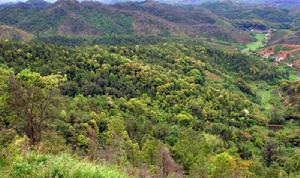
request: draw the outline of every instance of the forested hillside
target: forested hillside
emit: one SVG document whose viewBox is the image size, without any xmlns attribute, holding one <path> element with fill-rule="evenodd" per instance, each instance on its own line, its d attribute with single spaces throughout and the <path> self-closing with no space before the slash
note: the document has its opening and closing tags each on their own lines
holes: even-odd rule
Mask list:
<svg viewBox="0 0 300 178">
<path fill-rule="evenodd" d="M 66 166 L 79 164 L 73 158 L 45 156 L 39 154 L 75 154 L 80 157 L 116 165 L 118 170 L 130 176 L 177 177 L 242 177 L 268 177 L 297 176 L 299 172 L 299 155 L 294 149 L 299 143 L 293 139 L 289 141 L 285 139 L 290 136 L 269 129 L 270 116 L 259 106 L 263 103 L 250 84 L 266 81 L 271 85 L 287 78 L 290 73 L 286 70 L 272 68 L 270 64 L 254 57 L 250 57 L 237 53 L 228 53 L 198 46 L 168 44 L 125 47 L 105 47 L 97 46 L 69 48 L 43 44 L 2 42 L 0 46 L 1 76 L 1 163 L 4 167 L 0 172 L 12 177 L 57 176 L 74 177 L 71 175 L 97 175 L 90 163 L 83 163 L 83 168 L 74 172 L 60 168 L 60 160 L 56 165 L 55 160 L 73 159 Z M 110 174 L 108 170 L 107 177 L 115 177 L 116 172 Z M 19 157 L 25 154 L 25 158 Z"/>
<path fill-rule="evenodd" d="M 255 41 L 250 33 L 252 29 L 266 31 L 264 30 L 273 29 L 277 31 L 287 30 L 296 33 L 299 26 L 299 17 L 298 8 L 285 8 L 285 6 L 274 6 L 272 3 L 259 5 L 244 5 L 239 3 L 229 2 L 209 2 L 202 4 L 193 5 L 173 4 L 167 4 L 155 1 L 132 2 L 128 2 L 113 4 L 104 4 L 92 1 L 60 0 L 54 3 L 50 3 L 40 0 L 34 0 L 21 3 L 0 6 L 0 24 L 16 28 L 37 36 L 36 40 L 51 43 L 63 45 L 104 44 L 112 45 L 127 44 L 156 44 L 160 42 L 196 39 L 203 41 L 209 41 L 213 40 L 219 43 L 229 43 L 234 48 Z M 280 39 L 285 37 L 289 37 L 281 34 Z"/>
<path fill-rule="evenodd" d="M 101 43 L 105 42 L 111 44 L 108 39 L 116 41 L 130 41 L 135 40 L 137 44 L 141 41 L 147 41 L 151 43 L 153 37 L 162 40 L 165 38 L 173 38 L 202 37 L 232 42 L 245 43 L 251 40 L 249 33 L 234 27 L 232 23 L 218 16 L 205 8 L 200 6 L 195 9 L 188 6 L 182 6 L 159 3 L 154 1 L 136 2 L 130 2 L 108 5 L 97 2 L 90 2 L 88 1 L 78 2 L 74 0 L 60 0 L 52 4 L 47 3 L 43 5 L 31 2 L 15 4 L 4 8 L 0 10 L 0 23 L 3 24 L 16 27 L 40 37 L 40 41 L 62 44 L 69 44 L 75 41 L 80 44 L 93 43 Z M 141 40 L 136 40 L 137 38 L 141 38 Z"/>
</svg>

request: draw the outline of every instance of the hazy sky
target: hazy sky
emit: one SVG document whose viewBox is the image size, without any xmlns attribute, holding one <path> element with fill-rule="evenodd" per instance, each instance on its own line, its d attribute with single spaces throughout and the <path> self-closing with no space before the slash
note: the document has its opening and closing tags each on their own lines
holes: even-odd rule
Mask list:
<svg viewBox="0 0 300 178">
<path fill-rule="evenodd" d="M 0 3 L 15 2 L 23 2 L 27 0 L 0 0 Z M 56 0 L 47 0 L 45 1 L 53 2 Z"/>
<path fill-rule="evenodd" d="M 93 0 L 96 1 L 107 3 L 123 2 L 130 1 L 145 1 L 143 0 Z M 195 1 L 201 1 L 199 0 L 159 0 L 157 1 L 166 2 L 172 2 L 174 3 L 179 2 L 190 1 L 188 2 Z M 28 0 L 0 0 L 0 4 L 11 2 L 24 2 Z M 57 0 L 44 0 L 50 2 L 54 2 Z M 209 0 L 201 0 L 204 1 L 211 1 Z M 81 1 L 83 0 L 79 0 L 77 1 Z"/>
<path fill-rule="evenodd" d="M 15 2 L 24 2 L 28 0 L 0 0 L 0 3 Z M 57 0 L 44 0 L 50 2 L 54 2 Z M 96 0 L 99 1 L 108 1 L 109 2 L 114 0 Z M 128 0 L 117 0 L 120 1 L 130 1 Z"/>
<path fill-rule="evenodd" d="M 171 3 L 194 3 L 199 2 L 197 3 L 202 2 L 209 2 L 218 1 L 216 0 L 158 0 L 156 1 Z M 114 3 L 118 2 L 135 1 L 145 1 L 143 0 L 95 0 L 93 1 L 98 1 L 104 3 Z M 11 2 L 24 2 L 28 0 L 0 0 L 0 4 Z M 54 2 L 57 0 L 44 0 L 50 2 Z M 246 0 L 249 1 L 254 1 L 252 0 Z M 82 0 L 77 0 L 80 1 L 84 1 Z M 238 1 L 240 0 L 236 0 L 234 1 Z"/>
<path fill-rule="evenodd" d="M 143 0 L 95 0 L 97 1 L 104 2 L 108 2 L 108 3 L 112 2 L 116 2 L 117 1 L 117 2 L 128 1 L 141 1 Z M 0 4 L 4 3 L 13 2 L 24 2 L 28 0 L 0 0 Z M 50 2 L 54 2 L 57 0 L 44 0 Z"/>
</svg>

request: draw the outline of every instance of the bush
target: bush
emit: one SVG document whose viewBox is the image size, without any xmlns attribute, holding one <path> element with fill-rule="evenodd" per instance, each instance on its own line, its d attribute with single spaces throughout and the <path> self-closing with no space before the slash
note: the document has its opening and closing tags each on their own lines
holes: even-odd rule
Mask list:
<svg viewBox="0 0 300 178">
<path fill-rule="evenodd" d="M 17 134 L 17 132 L 13 129 L 2 129 L 4 130 L 0 130 L 0 149 L 7 146 L 9 144 L 16 138 Z"/>
<path fill-rule="evenodd" d="M 55 132 L 51 132 L 49 131 L 50 132 L 45 132 L 43 133 L 41 143 L 40 141 L 38 149 L 40 153 L 49 154 L 57 154 L 66 152 L 70 152 L 70 149 L 66 143 L 66 142 L 63 136 L 60 135 Z"/>
</svg>

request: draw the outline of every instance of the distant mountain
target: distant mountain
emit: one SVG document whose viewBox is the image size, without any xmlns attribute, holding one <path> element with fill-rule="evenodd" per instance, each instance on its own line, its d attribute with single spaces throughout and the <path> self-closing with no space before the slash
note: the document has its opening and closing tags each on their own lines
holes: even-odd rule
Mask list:
<svg viewBox="0 0 300 178">
<path fill-rule="evenodd" d="M 25 2 L 17 2 L 5 3 L 1 4 L 0 2 L 0 9 L 7 8 L 7 7 L 16 6 L 22 8 L 22 7 L 25 8 L 43 8 L 47 7 L 51 5 L 52 4 L 47 1 L 41 0 L 29 0 Z"/>
<path fill-rule="evenodd" d="M 7 7 L 14 5 L 16 3 L 3 3 L 1 4 L 0 2 L 0 10 Z"/>
<path fill-rule="evenodd" d="M 42 8 L 47 7 L 51 5 L 52 4 L 48 2 L 43 0 L 29 0 L 24 3 L 26 4 L 36 8 Z"/>
<path fill-rule="evenodd" d="M 113 4 L 105 4 L 98 2 L 85 1 L 81 2 L 74 0 L 59 0 L 54 3 L 49 3 L 42 0 L 29 0 L 29 1 L 8 6 L 0 11 L 0 23 L 18 28 L 35 35 L 40 38 L 47 38 L 58 37 L 54 40 L 61 40 L 61 37 L 68 38 L 121 38 L 130 38 L 134 39 L 138 36 L 148 36 L 162 38 L 198 38 L 198 37 L 229 42 L 248 43 L 253 39 L 250 34 L 250 29 L 266 30 L 270 28 L 277 29 L 289 29 L 299 25 L 295 19 L 299 19 L 299 13 L 271 5 L 247 5 L 231 1 L 217 2 L 209 2 L 199 5 L 175 5 L 149 0 L 141 2 L 128 2 Z M 185 1 L 188 3 L 198 3 L 198 1 Z"/>
<path fill-rule="evenodd" d="M 177 4 L 200 4 L 206 2 L 215 2 L 219 0 L 155 0 L 162 3 Z M 126 2 L 142 2 L 147 0 L 78 0 L 81 1 L 93 1 L 102 3 L 107 4 L 123 3 Z M 58 0 L 45 0 L 49 3 L 50 2 L 55 2 Z M 9 2 L 9 0 L 7 1 L 0 2 L 0 4 L 5 4 Z M 17 1 L 15 2 L 19 2 L 21 1 Z M 36 0 L 33 0 L 33 1 L 37 1 Z M 38 1 L 40 1 L 41 0 L 37 0 Z M 21 2 L 23 2 L 22 0 Z"/>
<path fill-rule="evenodd" d="M 156 0 L 161 3 L 176 4 L 184 4 L 189 5 L 187 4 L 192 5 L 197 5 L 207 2 L 216 2 L 220 0 Z"/>
<path fill-rule="evenodd" d="M 286 7 L 299 6 L 300 4 L 300 0 L 232 0 L 232 2 L 242 3 L 255 4 L 264 4 L 276 6 L 281 7 Z"/>
<path fill-rule="evenodd" d="M 268 4 L 270 4 L 280 7 L 291 7 L 300 6 L 300 0 L 266 0 L 267 5 Z"/>
<path fill-rule="evenodd" d="M 256 4 L 271 4 L 280 6 L 283 5 L 283 6 L 290 5 L 298 5 L 300 4 L 300 0 L 154 0 L 161 3 L 174 4 L 196 5 L 197 5 L 209 2 L 230 2 L 237 3 Z M 105 4 L 112 4 L 130 2 L 143 2 L 148 0 L 77 0 L 80 1 L 90 1 L 99 2 Z M 57 1 L 58 0 L 29 0 L 27 1 L 31 1 L 27 3 L 31 3 L 33 2 L 34 4 L 43 2 L 44 3 L 53 3 Z M 21 3 L 25 1 L 15 1 L 13 2 L 8 0 L 6 1 L 0 1 L 0 6 L 4 4 L 6 4 Z"/>
<path fill-rule="evenodd" d="M 152 35 L 165 37 L 176 36 L 182 36 L 195 37 L 199 36 L 206 37 L 211 37 L 221 40 L 237 42 L 248 42 L 250 39 L 248 34 L 234 27 L 232 24 L 208 10 L 200 7 L 196 9 L 189 7 L 181 6 L 177 6 L 161 3 L 155 1 L 135 2 L 131 2 L 109 5 L 105 5 L 98 2 L 93 2 L 85 1 L 81 3 L 75 0 L 60 0 L 51 5 L 41 0 L 31 0 L 25 3 L 22 3 L 0 10 L 0 23 L 6 24 L 11 26 L 15 26 L 38 36 L 55 36 L 60 35 L 70 37 L 99 37 L 116 35 L 120 36 L 137 35 Z"/>
</svg>

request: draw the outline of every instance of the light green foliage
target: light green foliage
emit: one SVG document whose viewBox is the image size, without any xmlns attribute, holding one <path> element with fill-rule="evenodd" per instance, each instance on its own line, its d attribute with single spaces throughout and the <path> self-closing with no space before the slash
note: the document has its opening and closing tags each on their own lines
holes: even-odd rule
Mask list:
<svg viewBox="0 0 300 178">
<path fill-rule="evenodd" d="M 58 87 L 58 85 L 66 80 L 67 79 L 60 75 L 56 75 L 42 76 L 38 73 L 34 72 L 32 72 L 28 69 L 26 69 L 22 71 L 16 76 L 17 80 L 19 80 L 23 82 L 26 82 L 30 87 L 34 86 L 38 86 L 42 88 L 47 88 L 52 89 L 50 88 Z"/>
<path fill-rule="evenodd" d="M 89 143 L 90 142 L 88 138 L 87 138 L 83 135 L 78 135 L 77 138 L 77 142 L 79 147 L 88 147 Z"/>
<path fill-rule="evenodd" d="M 218 178 L 222 177 L 226 178 L 237 177 L 247 177 L 248 172 L 247 172 L 251 163 L 247 161 L 243 161 L 238 158 L 232 156 L 225 152 L 217 155 L 214 157 L 213 157 L 210 165 L 208 169 L 209 171 L 209 177 L 214 178 Z"/>
<path fill-rule="evenodd" d="M 183 126 L 187 126 L 194 120 L 192 116 L 186 113 L 179 113 L 179 114 L 175 116 L 175 118 L 178 124 L 182 125 Z"/>
<path fill-rule="evenodd" d="M 270 111 L 271 104 L 270 101 L 273 96 L 272 94 L 274 90 L 274 87 L 268 85 L 263 83 L 261 84 L 256 83 L 256 84 L 257 85 L 253 86 L 253 90 L 255 91 L 257 96 L 260 97 L 260 101 L 262 106 L 264 106 L 264 108 L 266 111 Z"/>
<path fill-rule="evenodd" d="M 252 134 L 251 140 L 258 148 L 262 148 L 265 144 L 266 140 L 269 138 L 268 134 L 268 130 L 266 128 L 254 126 L 255 127 L 252 127 L 246 130 L 251 134 Z"/>
<path fill-rule="evenodd" d="M 174 144 L 175 157 L 179 162 L 181 164 L 185 167 L 185 169 L 189 171 L 190 170 L 192 165 L 196 163 L 198 159 L 203 160 L 203 156 L 210 154 L 212 150 L 208 150 L 208 152 L 204 152 L 207 150 L 204 150 L 206 146 L 205 141 L 202 135 L 193 131 L 190 129 L 188 129 L 179 136 L 179 139 L 175 145 Z"/>
<path fill-rule="evenodd" d="M 24 137 L 25 138 L 18 138 L 10 142 L 10 144 L 2 151 L 5 151 L 5 157 L 1 157 L 1 159 L 4 158 L 7 166 L 0 166 L 0 177 L 11 178 L 29 178 L 34 177 L 38 178 L 53 177 L 74 178 L 76 177 L 80 178 L 82 177 L 93 178 L 97 177 L 102 178 L 123 178 L 127 177 L 126 175 L 121 173 L 116 167 L 112 167 L 104 165 L 99 163 L 93 162 L 86 160 L 81 160 L 68 154 L 64 154 L 61 152 L 56 155 L 48 154 L 43 154 L 33 151 L 27 150 L 29 142 L 28 138 Z M 45 143 L 45 139 L 44 137 L 42 143 Z M 58 145 L 60 148 L 64 145 Z M 51 153 L 55 153 L 52 149 Z M 46 150 L 42 150 L 43 153 Z"/>
<path fill-rule="evenodd" d="M 159 166 L 162 161 L 160 154 L 161 143 L 158 142 L 160 141 L 155 140 L 147 139 L 143 145 L 140 155 L 142 160 L 142 163 L 146 165 Z"/>
<path fill-rule="evenodd" d="M 12 167 L 11 177 L 33 177 L 37 178 L 52 177 L 75 178 L 79 178 L 84 177 L 89 178 L 93 178 L 97 177 L 102 178 L 126 178 L 127 176 L 123 174 L 119 173 L 119 171 L 113 168 L 108 167 L 103 165 L 99 165 L 95 163 L 75 159 L 68 155 L 52 156 L 54 155 L 42 155 L 31 153 L 28 158 L 19 158 L 11 165 Z"/>
<path fill-rule="evenodd" d="M 109 150 L 111 150 L 113 154 L 112 156 L 112 160 L 116 161 L 117 163 L 121 165 L 125 165 L 128 163 L 127 160 L 127 155 L 131 161 L 136 162 L 138 151 L 137 153 L 138 148 L 136 144 L 132 142 L 132 141 L 128 135 L 127 131 L 125 129 L 124 121 L 117 117 L 111 120 L 108 125 L 108 129 L 106 133 L 105 133 L 107 145 L 109 146 Z"/>
<path fill-rule="evenodd" d="M 10 98 L 10 101 L 6 103 L 12 111 L 10 117 L 13 118 L 12 121 L 17 120 L 25 123 L 23 127 L 25 131 L 27 136 L 31 139 L 31 143 L 35 143 L 40 141 L 41 137 L 42 127 L 46 124 L 45 121 L 54 113 L 55 98 L 57 94 L 58 90 L 58 85 L 64 80 L 62 76 L 58 75 L 42 76 L 38 73 L 25 69 L 15 76 L 13 75 L 7 80 L 8 86 L 7 91 Z"/>
<path fill-rule="evenodd" d="M 255 34 L 255 39 L 256 41 L 252 43 L 248 44 L 247 44 L 246 48 L 241 51 L 244 53 L 249 53 L 257 50 L 262 47 L 263 47 L 263 43 L 265 38 L 265 34 L 263 33 L 259 33 Z"/>
<path fill-rule="evenodd" d="M 4 106 L 5 108 L 9 98 L 8 87 L 8 82 L 9 78 L 13 76 L 14 73 L 13 70 L 10 69 L 4 66 L 0 66 L 0 110 L 4 109 Z"/>
<path fill-rule="evenodd" d="M 212 152 L 217 153 L 222 152 L 224 147 L 224 143 L 219 136 L 209 134 L 205 133 L 203 135 L 205 144 L 204 147 L 206 152 Z"/>
</svg>

